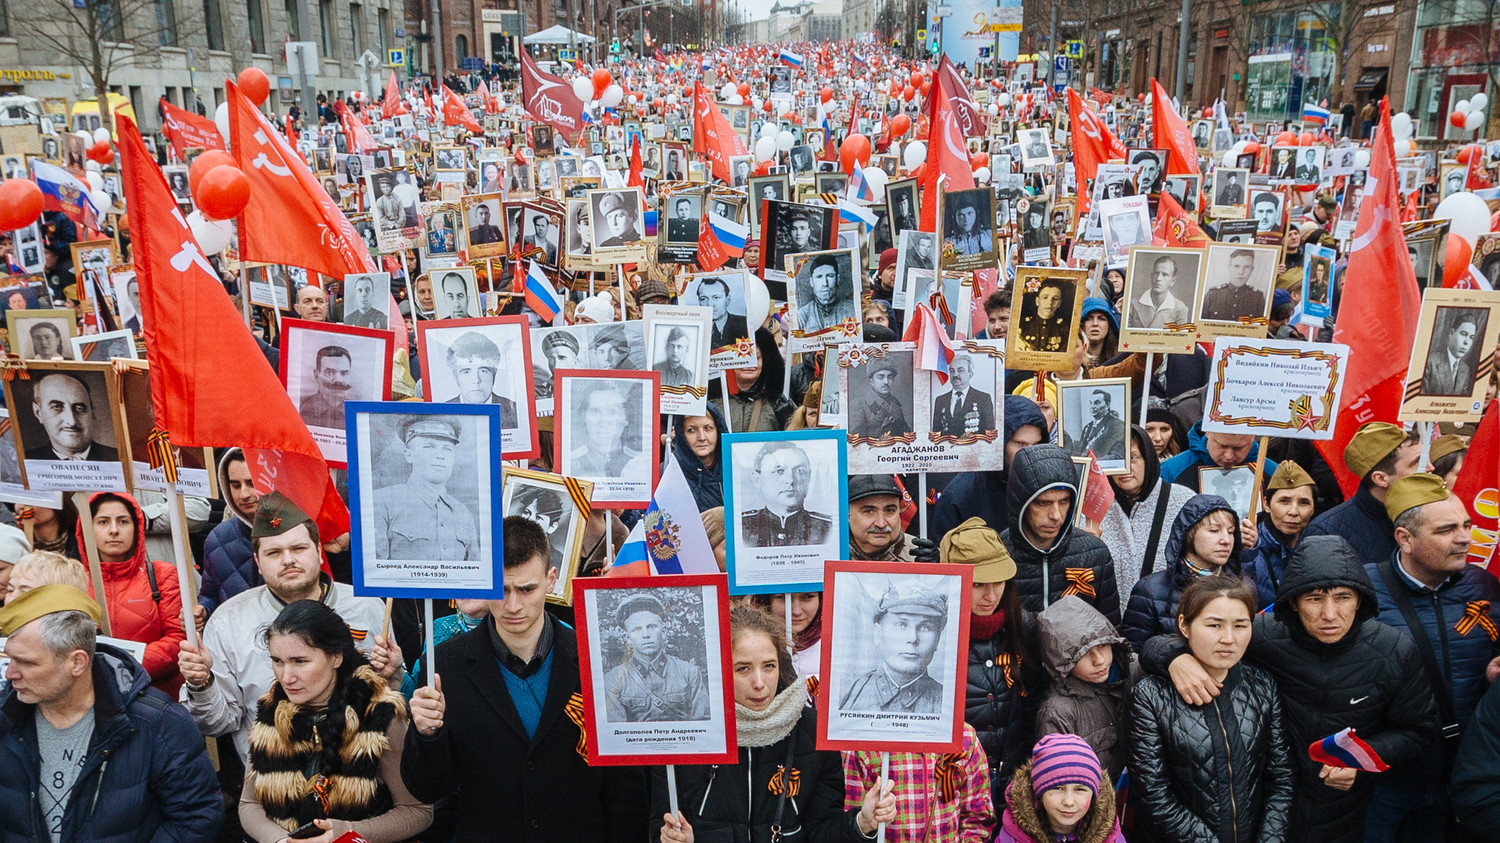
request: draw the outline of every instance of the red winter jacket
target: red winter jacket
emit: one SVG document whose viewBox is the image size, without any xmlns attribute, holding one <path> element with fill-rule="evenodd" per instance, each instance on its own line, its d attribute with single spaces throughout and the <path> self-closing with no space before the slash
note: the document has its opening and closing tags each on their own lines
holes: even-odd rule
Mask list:
<svg viewBox="0 0 1500 843">
<path fill-rule="evenodd" d="M 146 523 L 141 507 L 126 493 L 100 492 L 90 495 L 90 512 L 96 511 L 102 499 L 116 499 L 130 508 L 136 527 L 136 539 L 131 559 L 119 562 L 100 562 L 112 637 L 145 643 L 146 650 L 142 663 L 152 680 L 152 685 L 176 701 L 182 681 L 177 662 L 179 649 L 186 636 L 182 618 L 182 600 L 175 566 L 165 561 L 147 561 L 145 547 Z M 80 557 L 87 557 L 82 530 L 92 527 L 92 514 L 80 516 L 76 529 Z M 153 566 L 159 599 L 154 599 L 146 565 Z M 93 585 L 90 581 L 89 590 L 93 597 Z"/>
</svg>

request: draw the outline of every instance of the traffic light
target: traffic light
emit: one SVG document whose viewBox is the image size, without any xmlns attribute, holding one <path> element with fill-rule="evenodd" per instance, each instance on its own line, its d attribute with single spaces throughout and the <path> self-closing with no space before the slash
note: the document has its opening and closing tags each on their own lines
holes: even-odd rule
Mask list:
<svg viewBox="0 0 1500 843">
<path fill-rule="evenodd" d="M 610 52 L 613 54 L 617 54 L 621 52 L 621 47 L 619 39 L 614 39 L 611 45 Z"/>
</svg>

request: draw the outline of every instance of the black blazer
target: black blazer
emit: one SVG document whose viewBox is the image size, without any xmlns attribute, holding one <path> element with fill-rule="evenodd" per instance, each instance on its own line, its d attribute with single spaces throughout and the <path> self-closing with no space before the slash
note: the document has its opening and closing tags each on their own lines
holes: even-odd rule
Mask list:
<svg viewBox="0 0 1500 843">
<path fill-rule="evenodd" d="M 443 728 L 431 737 L 421 736 L 416 728 L 408 729 L 401 767 L 403 782 L 420 801 L 428 802 L 454 795 L 458 822 L 454 841 L 523 841 L 527 843 L 573 843 L 580 840 L 639 843 L 647 834 L 645 771 L 637 767 L 590 767 L 578 752 L 583 743 L 581 730 L 562 709 L 582 688 L 575 630 L 548 616 L 553 634 L 551 677 L 534 738 L 528 738 L 506 686 L 486 630 L 483 626 L 442 643 L 435 652 L 446 704 Z"/>
</svg>

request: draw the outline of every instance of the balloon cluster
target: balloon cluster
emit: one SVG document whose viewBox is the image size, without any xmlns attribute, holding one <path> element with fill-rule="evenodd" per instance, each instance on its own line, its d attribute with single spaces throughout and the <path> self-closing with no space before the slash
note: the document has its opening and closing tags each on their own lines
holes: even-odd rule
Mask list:
<svg viewBox="0 0 1500 843">
<path fill-rule="evenodd" d="M 1450 113 L 1448 121 L 1451 126 L 1466 131 L 1475 131 L 1483 127 L 1485 122 L 1484 109 L 1487 104 L 1487 95 L 1481 92 L 1473 95 L 1468 100 L 1461 100 L 1454 104 L 1454 110 Z"/>
<path fill-rule="evenodd" d="M 584 103 L 595 102 L 601 108 L 614 108 L 624 100 L 624 89 L 618 84 L 614 84 L 611 72 L 602 68 L 594 70 L 591 76 L 579 75 L 571 81 L 571 88 L 575 96 Z"/>
<path fill-rule="evenodd" d="M 1408 157 L 1411 153 L 1414 128 L 1410 115 L 1404 112 L 1391 114 L 1391 130 L 1393 138 L 1394 152 L 1397 158 Z"/>
</svg>

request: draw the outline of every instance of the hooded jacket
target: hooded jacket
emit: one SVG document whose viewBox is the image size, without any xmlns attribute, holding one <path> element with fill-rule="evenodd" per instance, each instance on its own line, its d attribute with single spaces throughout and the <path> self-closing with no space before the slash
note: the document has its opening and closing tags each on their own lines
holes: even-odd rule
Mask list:
<svg viewBox="0 0 1500 843">
<path fill-rule="evenodd" d="M 1438 741 L 1433 696 L 1414 644 L 1406 635 L 1376 620 L 1376 595 L 1365 569 L 1349 544 L 1336 536 L 1303 539 L 1294 551 L 1277 595 L 1273 614 L 1257 614 L 1246 659 L 1274 676 L 1279 691 L 1290 745 L 1295 748 L 1296 779 L 1290 840 L 1324 843 L 1356 843 L 1364 838 L 1364 817 L 1377 777 L 1360 772 L 1348 792 L 1326 786 L 1319 775 L 1322 765 L 1309 757 L 1304 748 L 1350 726 L 1394 769 L 1418 760 L 1424 748 Z M 1305 630 L 1294 608 L 1297 598 L 1310 591 L 1348 586 L 1361 596 L 1352 629 L 1336 643 L 1323 644 Z M 1141 663 L 1146 673 L 1165 678 L 1172 659 L 1188 652 L 1180 636 L 1158 636 L 1143 649 Z"/>
<path fill-rule="evenodd" d="M 1038 444 L 1020 450 L 1010 466 L 1007 488 L 1007 528 L 1000 537 L 1018 567 L 1011 584 L 1018 589 L 1023 606 L 1030 611 L 1040 611 L 1066 594 L 1077 594 L 1113 623 L 1119 620 L 1119 599 L 1110 551 L 1100 539 L 1072 526 L 1078 503 L 1075 482 L 1075 467 L 1066 451 L 1054 445 Z M 1041 493 L 1062 488 L 1071 494 L 1066 518 L 1059 534 L 1049 548 L 1039 548 L 1026 536 L 1023 527 L 1026 509 Z"/>
<path fill-rule="evenodd" d="M 254 556 L 250 536 L 252 524 L 230 501 L 226 507 L 227 517 L 214 527 L 205 540 L 199 602 L 210 614 L 234 595 L 263 584 Z M 219 487 L 227 497 L 229 488 L 227 468 L 231 461 L 244 459 L 241 449 L 233 448 L 227 450 L 219 460 L 217 468 Z"/>
<path fill-rule="evenodd" d="M 1158 571 L 1140 580 L 1134 587 L 1122 620 L 1121 632 L 1138 651 L 1148 639 L 1159 634 L 1171 634 L 1176 628 L 1177 607 L 1182 592 L 1198 575 L 1186 561 L 1186 534 L 1194 526 L 1216 511 L 1226 511 L 1237 525 L 1239 517 L 1224 499 L 1215 495 L 1196 495 L 1184 504 L 1172 526 L 1166 545 L 1167 557 L 1173 560 L 1171 568 Z M 1229 559 L 1219 572 L 1221 576 L 1240 577 L 1242 547 L 1238 528 L 1231 530 L 1233 546 Z"/>
<path fill-rule="evenodd" d="M 1215 466 L 1216 464 L 1207 451 L 1206 435 L 1199 422 L 1188 431 L 1188 449 L 1169 458 L 1161 464 L 1161 475 L 1164 480 L 1190 488 L 1195 492 L 1200 491 L 1198 473 L 1199 466 Z M 1259 459 L 1259 440 L 1253 443 L 1243 464 L 1254 465 Z M 1266 459 L 1263 477 L 1270 477 L 1278 466 L 1274 460 Z"/>
<path fill-rule="evenodd" d="M 1004 809 L 995 843 L 1053 843 L 1054 838 L 1045 831 L 1041 820 L 1040 795 L 1034 792 L 1031 778 L 1032 762 L 1028 760 L 1015 774 L 1005 788 Z M 1116 805 L 1115 792 L 1109 781 L 1105 780 L 1101 784 L 1090 805 L 1086 818 L 1097 823 L 1088 835 L 1077 838 L 1077 843 L 1124 843 L 1125 839 L 1114 816 Z"/>
<path fill-rule="evenodd" d="M 686 438 L 681 418 L 675 423 L 672 444 L 673 452 L 693 493 L 699 512 L 723 506 L 723 454 L 722 437 L 727 432 L 723 414 L 716 405 L 709 402 L 706 406 L 706 415 L 712 419 L 718 431 L 713 454 L 713 465 L 709 467 L 694 453 Z"/>
<path fill-rule="evenodd" d="M 940 493 L 931 515 L 929 535 L 937 542 L 948 532 L 971 517 L 980 517 L 996 532 L 1003 532 L 1008 526 L 1006 502 L 1007 470 L 962 473 L 954 477 Z M 1023 396 L 1007 395 L 1004 399 L 1004 434 L 1007 443 L 1019 428 L 1027 425 L 1036 427 L 1043 439 L 1047 428 L 1045 417 L 1036 402 Z"/>
<path fill-rule="evenodd" d="M 758 328 L 754 337 L 762 366 L 760 375 L 753 386 L 718 400 L 718 407 L 729 417 L 730 427 L 734 433 L 777 431 L 784 430 L 796 408 L 783 391 L 785 376 L 785 364 L 778 346 L 768 329 Z"/>
<path fill-rule="evenodd" d="M 152 678 L 152 685 L 175 700 L 182 682 L 177 662 L 179 649 L 186 636 L 182 618 L 182 600 L 175 566 L 167 562 L 148 560 L 145 548 L 145 520 L 142 510 L 132 497 L 124 493 L 101 492 L 90 495 L 89 504 L 91 512 L 108 500 L 116 500 L 126 505 L 134 522 L 135 536 L 131 557 L 123 561 L 100 563 L 112 636 L 146 644 L 142 665 Z M 86 555 L 83 530 L 92 526 L 92 516 L 79 517 L 75 530 L 81 555 Z M 90 581 L 88 591 L 93 597 L 93 585 Z"/>
<path fill-rule="evenodd" d="M 1145 472 L 1141 488 L 1143 492 L 1129 509 L 1125 506 L 1114 477 L 1109 480 L 1117 493 L 1101 524 L 1100 537 L 1109 548 L 1114 561 L 1117 587 L 1122 598 L 1122 612 L 1137 581 L 1144 575 L 1171 568 L 1172 561 L 1167 554 L 1167 536 L 1181 508 L 1194 495 L 1190 489 L 1161 480 L 1159 464 L 1154 447 L 1143 428 L 1132 424 L 1131 434 L 1139 451 Z M 1158 536 L 1155 557 L 1148 561 L 1145 557 L 1153 533 Z M 1155 522 L 1158 504 L 1165 494 L 1166 502 L 1159 527 Z"/>
<path fill-rule="evenodd" d="M 1397 547 L 1394 537 L 1394 524 L 1387 514 L 1383 503 L 1375 498 L 1366 484 L 1362 482 L 1353 497 L 1316 517 L 1303 532 L 1303 539 L 1314 536 L 1340 536 L 1349 543 L 1363 564 L 1376 563 L 1390 557 Z"/>
<path fill-rule="evenodd" d="M 1123 636 L 1095 609 L 1071 594 L 1037 615 L 1042 660 L 1051 681 L 1050 691 L 1038 710 L 1036 736 L 1058 733 L 1073 734 L 1083 738 L 1096 753 L 1111 782 L 1117 779 L 1126 762 L 1125 734 L 1130 690 L 1141 675 L 1136 656 Z M 1071 672 L 1087 653 L 1097 646 L 1110 646 L 1113 658 L 1111 673 L 1104 683 L 1091 683 L 1073 676 Z"/>
<path fill-rule="evenodd" d="M 162 840 L 215 841 L 224 815 L 223 799 L 201 735 L 183 709 L 150 688 L 150 676 L 124 652 L 99 642 L 93 659 L 94 731 L 62 822 L 60 840 L 99 843 L 131 843 Z M 49 839 L 38 800 L 40 762 L 35 727 L 38 706 L 20 701 L 9 687 L 0 696 L 0 843 L 35 843 Z"/>
</svg>

